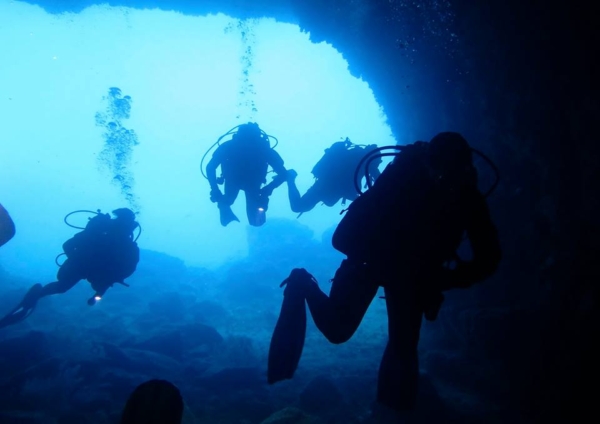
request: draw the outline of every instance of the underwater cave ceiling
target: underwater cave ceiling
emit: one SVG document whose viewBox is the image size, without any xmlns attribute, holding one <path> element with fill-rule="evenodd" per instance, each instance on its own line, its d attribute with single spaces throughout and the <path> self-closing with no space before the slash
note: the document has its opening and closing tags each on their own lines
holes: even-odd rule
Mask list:
<svg viewBox="0 0 600 424">
<path fill-rule="evenodd" d="M 93 4 L 98 4 L 175 11 L 190 15 L 201 15 L 221 13 L 242 19 L 249 18 L 271 17 L 283 22 L 296 24 L 309 33 L 313 42 L 327 41 L 342 53 L 349 64 L 349 70 L 354 76 L 362 78 L 368 82 L 388 118 L 389 125 L 397 137 L 401 131 L 404 136 L 401 141 L 408 142 L 414 138 L 427 137 L 432 129 L 425 130 L 420 124 L 424 119 L 419 118 L 433 109 L 446 122 L 450 119 L 443 107 L 440 99 L 444 98 L 444 83 L 450 81 L 455 82 L 458 70 L 444 66 L 443 62 L 455 52 L 449 35 L 452 29 L 437 30 L 445 25 L 440 21 L 452 13 L 450 3 L 446 1 L 431 0 L 413 1 L 391 0 L 152 0 L 143 1 L 129 0 L 94 1 L 90 0 L 24 0 L 29 3 L 37 4 L 49 13 L 78 12 Z M 444 127 L 444 122 L 438 122 L 437 128 Z M 430 127 L 432 123 L 430 115 L 427 120 Z M 429 65 L 435 60 L 435 66 Z M 453 110 L 454 106 L 445 108 Z"/>
<path fill-rule="evenodd" d="M 78 12 L 94 4 L 174 11 L 190 15 L 201 15 L 222 13 L 241 19 L 267 17 L 298 25 L 309 33 L 313 42 L 327 41 L 340 51 L 348 62 L 350 72 L 368 82 L 387 115 L 394 134 L 399 132 L 397 116 L 403 115 L 404 132 L 420 138 L 427 127 L 442 128 L 456 127 L 465 105 L 481 108 L 478 97 L 486 96 L 489 103 L 499 91 L 539 84 L 542 70 L 551 80 L 558 72 L 550 72 L 543 55 L 557 57 L 557 52 L 568 55 L 577 46 L 568 21 L 569 7 L 561 2 L 545 1 L 493 0 L 482 2 L 467 0 L 105 0 L 17 0 L 38 5 L 49 13 Z M 578 7 L 580 15 L 587 15 L 584 7 Z M 427 126 L 419 125 L 426 115 Z"/>
</svg>

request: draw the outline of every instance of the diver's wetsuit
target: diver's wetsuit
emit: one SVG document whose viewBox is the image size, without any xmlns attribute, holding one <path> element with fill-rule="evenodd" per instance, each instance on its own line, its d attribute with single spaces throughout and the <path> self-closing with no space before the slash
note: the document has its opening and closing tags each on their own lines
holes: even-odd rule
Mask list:
<svg viewBox="0 0 600 424">
<path fill-rule="evenodd" d="M 287 299 L 300 296 L 305 299 L 317 327 L 331 343 L 344 343 L 354 334 L 379 287 L 383 287 L 387 306 L 389 339 L 380 367 L 378 386 L 378 401 L 396 410 L 410 410 L 414 408 L 417 394 L 418 368 L 417 348 L 423 313 L 428 317 L 435 317 L 443 299 L 442 290 L 469 286 L 486 278 L 495 272 L 501 256 L 496 228 L 492 222 L 484 196 L 474 186 L 464 187 L 459 191 L 447 187 L 442 190 L 419 160 L 406 159 L 409 155 L 397 158 L 379 178 L 373 189 L 367 191 L 351 204 L 346 215 L 337 228 L 333 238 L 333 247 L 347 255 L 335 275 L 328 297 L 305 270 L 295 269 L 287 282 L 280 322 L 293 322 L 299 318 L 283 315 Z M 271 383 L 291 377 L 296 364 L 270 358 L 269 379 Z M 446 262 L 457 259 L 455 253 L 461 242 L 465 231 L 472 246 L 473 260 L 466 262 L 458 260 L 454 270 L 443 267 Z M 270 353 L 285 352 L 277 345 L 286 339 L 275 328 Z"/>
<path fill-rule="evenodd" d="M 248 220 L 251 225 L 260 226 L 265 222 L 257 216 L 257 212 L 261 207 L 264 216 L 269 196 L 274 188 L 285 181 L 286 173 L 283 158 L 263 140 L 258 143 L 248 140 L 234 138 L 218 147 L 207 165 L 206 171 L 211 190 L 218 190 L 216 170 L 220 164 L 224 178 L 224 192 L 218 203 L 220 209 L 229 209 L 236 199 L 240 190 L 244 191 L 246 199 L 246 208 Z M 269 165 L 273 168 L 278 178 L 264 187 L 260 188 L 266 181 L 266 177 Z M 221 224 L 227 225 L 227 220 Z"/>
</svg>

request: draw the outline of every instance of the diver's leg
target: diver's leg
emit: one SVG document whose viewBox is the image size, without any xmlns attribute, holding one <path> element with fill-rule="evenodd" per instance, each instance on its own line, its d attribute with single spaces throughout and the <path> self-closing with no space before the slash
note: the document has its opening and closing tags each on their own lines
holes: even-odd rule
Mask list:
<svg viewBox="0 0 600 424">
<path fill-rule="evenodd" d="M 350 339 L 360 324 L 370 304 L 377 293 L 378 287 L 378 282 L 374 281 L 374 277 L 367 266 L 358 262 L 353 262 L 346 259 L 342 262 L 335 275 L 329 296 L 320 290 L 317 284 L 308 285 L 309 289 L 306 294 L 306 299 L 313 319 L 317 327 L 330 342 L 337 344 L 345 342 Z"/>
<path fill-rule="evenodd" d="M 74 286 L 79 280 L 83 278 L 78 268 L 71 260 L 67 259 L 60 268 L 58 274 L 58 281 L 43 286 L 39 283 L 32 286 L 25 295 L 20 304 L 0 320 L 0 328 L 20 322 L 29 316 L 34 309 L 39 299 L 46 296 L 65 292 Z"/>
<path fill-rule="evenodd" d="M 233 186 L 225 180 L 224 192 L 223 196 L 218 203 L 218 207 L 220 212 L 220 222 L 222 226 L 227 226 L 230 222 L 235 221 L 239 221 L 236 215 L 232 212 L 231 206 L 235 201 L 238 195 L 240 190 L 237 186 Z"/>
<path fill-rule="evenodd" d="M 261 194 L 260 186 L 256 186 L 255 188 L 247 189 L 245 190 L 246 206 L 246 210 L 248 221 L 251 226 L 262 226 L 266 221 L 266 211 L 268 208 L 268 196 L 262 197 Z"/>
<path fill-rule="evenodd" d="M 76 285 L 81 279 L 64 279 L 54 282 L 50 283 L 42 287 L 39 298 L 56 294 L 62 294 L 66 292 Z"/>
<path fill-rule="evenodd" d="M 229 206 L 233 205 L 239 194 L 240 189 L 238 185 L 225 181 L 224 188 L 224 193 L 222 198 L 219 202 L 219 204 L 223 204 Z"/>
<path fill-rule="evenodd" d="M 423 303 L 414 280 L 396 283 L 385 288 L 385 295 L 388 314 L 388 324 L 389 340 L 384 353 L 379 370 L 377 399 L 381 404 L 398 411 L 409 411 L 415 408 L 417 396 L 419 374 L 418 359 L 418 344 L 423 313 Z"/>
<path fill-rule="evenodd" d="M 345 259 L 336 273 L 329 297 L 321 291 L 315 279 L 305 269 L 294 269 L 281 286 L 286 285 L 281 311 L 271 339 L 268 362 L 268 382 L 272 384 L 282 380 L 292 378 L 299 362 L 304 344 L 306 328 L 306 300 L 316 325 L 331 343 L 341 343 L 347 341 L 356 331 L 369 305 L 376 294 L 378 286 L 373 283 L 365 266 L 354 265 Z"/>
<path fill-rule="evenodd" d="M 46 285 L 41 288 L 38 299 L 47 296 L 65 293 L 77 284 L 80 280 L 85 278 L 80 266 L 71 259 L 67 259 L 61 266 L 57 274 L 57 281 Z"/>
</svg>

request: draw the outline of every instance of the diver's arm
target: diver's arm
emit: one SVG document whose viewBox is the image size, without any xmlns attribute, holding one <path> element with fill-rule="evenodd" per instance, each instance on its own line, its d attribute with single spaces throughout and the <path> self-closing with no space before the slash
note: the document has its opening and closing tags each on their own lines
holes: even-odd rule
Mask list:
<svg viewBox="0 0 600 424">
<path fill-rule="evenodd" d="M 4 245 L 7 242 L 14 237 L 16 231 L 14 223 L 7 211 L 0 203 L 0 246 Z"/>
<path fill-rule="evenodd" d="M 267 197 L 271 195 L 273 191 L 287 181 L 288 177 L 287 171 L 284 166 L 284 162 L 280 155 L 274 150 L 270 148 L 268 159 L 268 163 L 273 169 L 277 174 L 270 183 L 266 185 L 261 189 L 261 193 Z"/>
<path fill-rule="evenodd" d="M 497 230 L 491 219 L 489 208 L 483 195 L 477 191 L 474 195 L 470 203 L 471 209 L 469 213 L 469 219 L 466 230 L 471 246 L 473 257 L 471 261 L 459 261 L 456 268 L 452 272 L 452 279 L 455 287 L 469 287 L 474 284 L 480 282 L 494 274 L 497 269 L 502 256 Z"/>
<path fill-rule="evenodd" d="M 213 190 L 218 190 L 218 187 L 216 174 L 216 170 L 222 161 L 222 151 L 220 146 L 214 153 L 211 159 L 208 163 L 206 169 L 206 174 L 212 191 Z"/>
<path fill-rule="evenodd" d="M 278 152 L 273 149 L 269 149 L 268 163 L 278 176 L 285 177 L 287 178 L 287 171 L 284 165 L 284 162 Z"/>
</svg>

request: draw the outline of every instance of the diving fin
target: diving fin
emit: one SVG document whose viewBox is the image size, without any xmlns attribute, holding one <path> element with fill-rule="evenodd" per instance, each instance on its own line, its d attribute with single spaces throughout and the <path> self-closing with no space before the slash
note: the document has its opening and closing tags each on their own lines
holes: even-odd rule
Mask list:
<svg viewBox="0 0 600 424">
<path fill-rule="evenodd" d="M 283 380 L 292 378 L 299 363 L 304 345 L 307 321 L 305 299 L 304 292 L 301 287 L 295 287 L 288 285 L 284 293 L 284 298 L 279 317 L 274 330 L 270 344 L 268 360 L 268 372 L 267 379 L 269 384 L 273 384 Z M 294 270 L 290 276 L 280 286 L 287 284 L 294 275 Z"/>
<path fill-rule="evenodd" d="M 42 286 L 41 284 L 36 284 L 31 287 L 17 307 L 11 311 L 0 320 L 0 329 L 20 322 L 27 318 L 33 311 L 40 297 Z"/>
<path fill-rule="evenodd" d="M 227 226 L 230 222 L 235 221 L 239 222 L 239 220 L 235 214 L 233 212 L 230 206 L 226 205 L 219 205 L 220 217 L 220 222 L 222 226 Z"/>
</svg>

